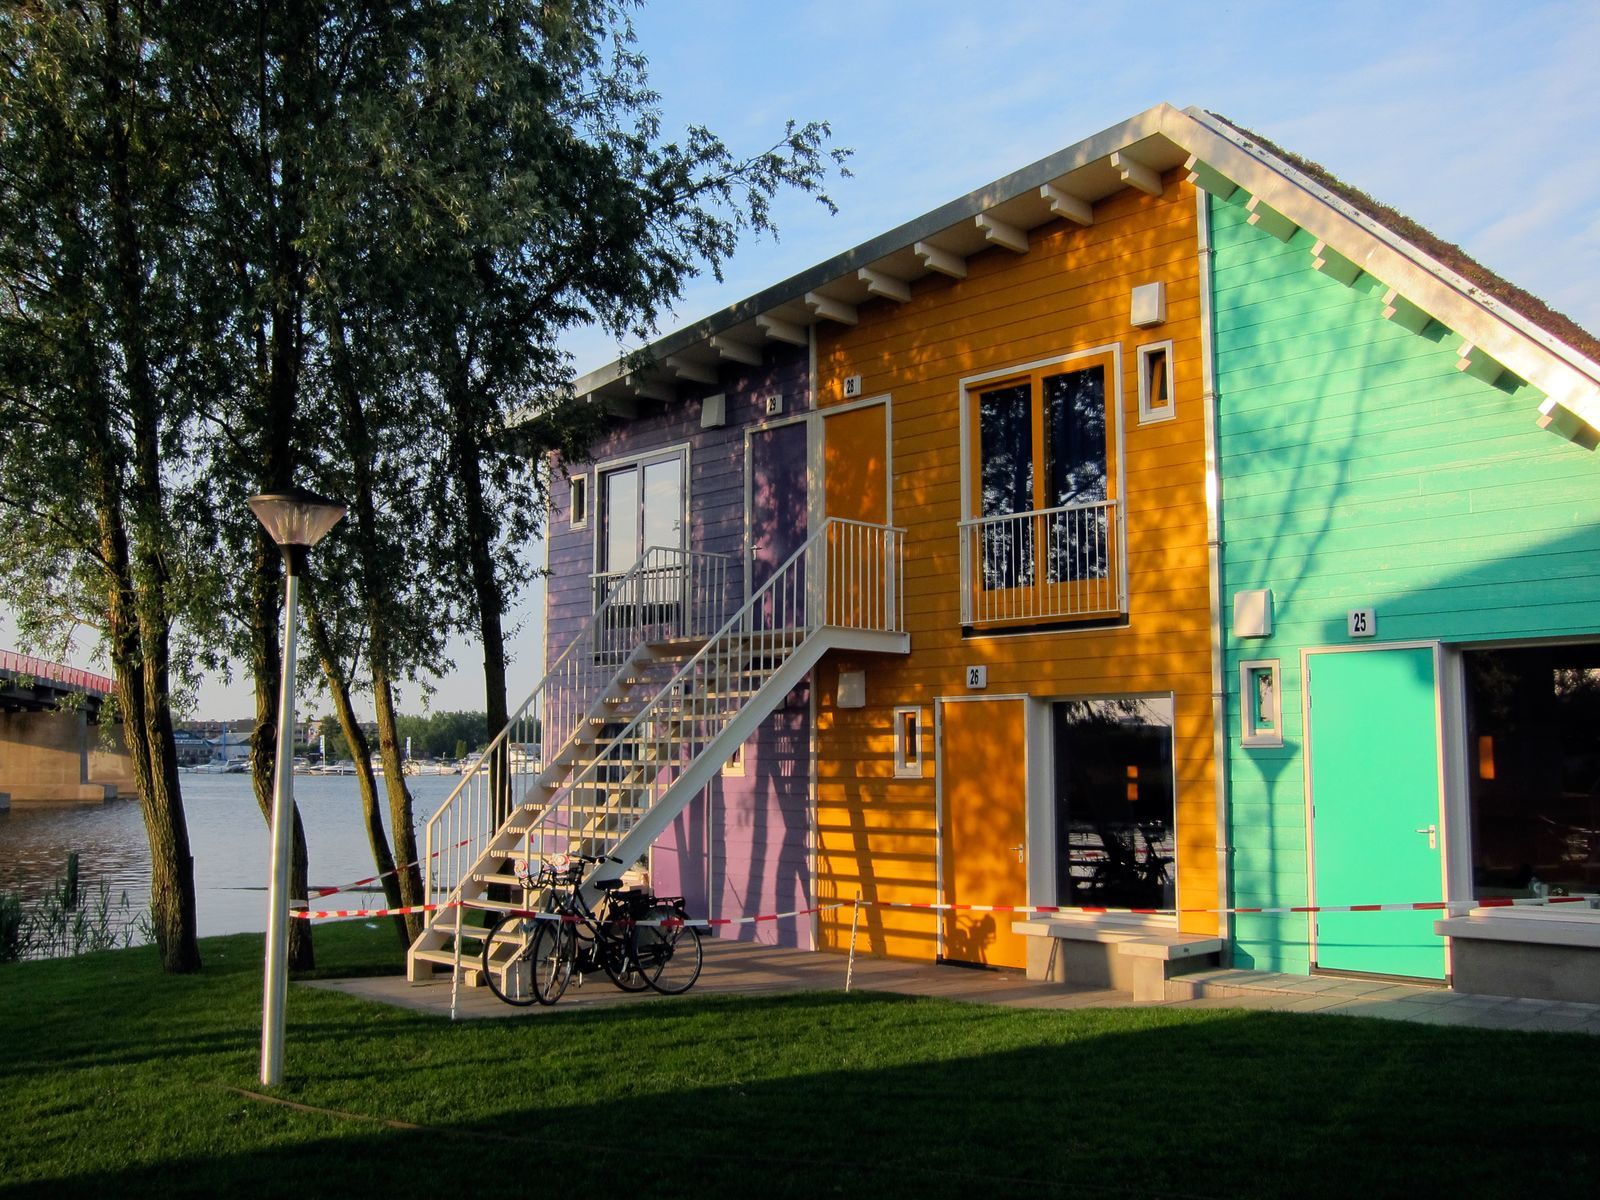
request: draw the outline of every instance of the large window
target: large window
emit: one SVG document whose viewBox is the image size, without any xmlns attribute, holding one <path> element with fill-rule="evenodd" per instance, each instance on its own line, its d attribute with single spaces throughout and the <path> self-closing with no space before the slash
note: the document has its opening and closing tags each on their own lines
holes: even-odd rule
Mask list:
<svg viewBox="0 0 1600 1200">
<path fill-rule="evenodd" d="M 1172 908 L 1176 897 L 1175 802 L 1173 767 L 1173 703 L 1170 697 L 1063 700 L 1052 705 L 1057 902 L 1061 904 L 1135 908 Z"/>
<path fill-rule="evenodd" d="M 1118 525 L 1114 491 L 1114 357 L 1104 354 L 1078 357 L 969 388 L 970 510 L 963 524 L 963 562 L 967 577 L 967 622 L 1104 614 L 1120 609 L 1120 590 L 1115 584 Z"/>
<path fill-rule="evenodd" d="M 603 576 L 627 572 L 649 547 L 683 548 L 684 544 L 684 461 L 680 451 L 670 455 L 601 471 L 599 478 L 602 504 L 598 567 Z"/>
<path fill-rule="evenodd" d="M 1473 884 L 1477 899 L 1600 892 L 1600 644 L 1469 651 L 1464 654 L 1468 699 L 1469 802 L 1471 807 Z"/>
</svg>

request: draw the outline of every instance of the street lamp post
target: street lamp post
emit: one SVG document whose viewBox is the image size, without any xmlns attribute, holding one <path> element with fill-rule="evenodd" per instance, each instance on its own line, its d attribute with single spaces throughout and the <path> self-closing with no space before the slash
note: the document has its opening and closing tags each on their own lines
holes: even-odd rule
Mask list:
<svg viewBox="0 0 1600 1200">
<path fill-rule="evenodd" d="M 282 1079 L 288 940 L 288 895 L 291 852 L 294 725 L 293 701 L 296 664 L 298 574 L 306 553 L 345 515 L 347 506 L 301 489 L 251 496 L 248 505 L 283 553 L 285 568 L 284 636 L 271 829 L 272 841 L 264 988 L 260 1079 L 264 1085 L 277 1085 Z"/>
</svg>

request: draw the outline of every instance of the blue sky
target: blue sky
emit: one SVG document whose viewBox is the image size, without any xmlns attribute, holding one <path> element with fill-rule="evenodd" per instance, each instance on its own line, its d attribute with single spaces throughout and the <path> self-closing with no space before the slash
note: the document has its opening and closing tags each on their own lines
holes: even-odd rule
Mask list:
<svg viewBox="0 0 1600 1200">
<path fill-rule="evenodd" d="M 852 178 L 833 183 L 838 216 L 801 197 L 777 205 L 780 237 L 747 243 L 727 267 L 725 283 L 697 279 L 664 329 L 708 314 L 888 228 L 1160 102 L 1211 109 L 1313 161 L 1406 214 L 1590 329 L 1600 324 L 1600 110 L 1593 95 L 1600 68 L 1600 3 L 1212 3 L 1051 3 L 997 8 L 942 0 L 834 0 L 787 4 L 656 0 L 635 21 L 669 129 L 703 122 L 738 149 L 758 150 L 779 135 L 785 118 L 831 121 L 837 144 L 853 148 Z M 543 615 L 537 597 L 527 598 L 513 649 L 513 704 L 535 683 Z M 460 644 L 454 657 L 467 668 L 441 681 L 434 708 L 481 708 L 478 648 Z M 211 684 L 201 692 L 205 715 L 243 715 L 251 709 L 246 689 Z M 605 337 L 581 333 L 568 340 L 580 374 L 616 356 Z M 0 644 L 9 644 L 9 622 L 0 622 Z"/>
</svg>

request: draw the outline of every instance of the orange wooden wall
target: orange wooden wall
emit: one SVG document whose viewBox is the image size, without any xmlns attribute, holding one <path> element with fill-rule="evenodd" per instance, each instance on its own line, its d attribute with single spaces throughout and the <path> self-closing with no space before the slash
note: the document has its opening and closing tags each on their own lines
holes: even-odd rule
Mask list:
<svg viewBox="0 0 1600 1200">
<path fill-rule="evenodd" d="M 1179 905 L 1214 908 L 1217 894 L 1199 290 L 1195 193 L 1175 170 L 1158 199 L 1128 188 L 1098 203 L 1092 227 L 1056 222 L 1034 232 L 1026 255 L 993 248 L 971 259 L 963 281 L 931 276 L 913 284 L 910 302 L 874 301 L 861 306 L 858 326 L 818 325 L 817 395 L 822 408 L 842 403 L 842 380 L 860 373 L 863 396 L 891 395 L 894 523 L 907 529 L 905 608 L 913 649 L 904 659 L 835 656 L 818 667 L 817 860 L 819 903 L 834 899 L 935 900 L 937 890 L 934 699 L 965 694 L 963 667 L 988 664 L 988 694 L 1024 693 L 1049 698 L 1172 692 L 1174 697 Z M 1123 346 L 1120 409 L 1126 469 L 1120 495 L 1127 507 L 1130 624 L 1121 628 L 962 638 L 957 521 L 960 507 L 959 382 L 964 377 L 1116 342 Z M 931 914 L 866 908 L 858 947 L 913 959 L 934 957 L 938 922 Z M 1172 339 L 1176 420 L 1138 425 L 1137 346 Z M 895 778 L 891 725 L 893 708 L 919 705 L 924 719 L 923 778 Z M 1157 279 L 1167 285 L 1167 321 L 1149 330 L 1129 325 L 1131 289 Z M 835 709 L 837 672 L 855 667 L 867 671 L 867 708 Z M 821 945 L 843 946 L 850 934 L 849 907 L 823 915 Z M 1215 933 L 1216 919 L 1204 914 L 1182 920 L 1185 931 Z"/>
</svg>

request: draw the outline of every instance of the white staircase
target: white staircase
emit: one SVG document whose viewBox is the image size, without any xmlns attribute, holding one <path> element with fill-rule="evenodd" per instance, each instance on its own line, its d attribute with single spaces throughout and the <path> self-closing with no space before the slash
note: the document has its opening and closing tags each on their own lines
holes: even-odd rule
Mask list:
<svg viewBox="0 0 1600 1200">
<path fill-rule="evenodd" d="M 717 625 L 726 589 L 726 559 L 655 548 L 613 587 L 585 628 L 427 826 L 427 896 L 442 903 L 410 950 L 408 969 L 412 981 L 428 978 L 432 964 L 450 965 L 469 984 L 479 982 L 479 955 L 485 915 L 532 902 L 519 888 L 513 864 L 571 851 L 606 856 L 584 882 L 592 900 L 600 881 L 618 877 L 644 857 L 648 847 L 829 650 L 906 653 L 901 591 L 903 530 L 831 517 L 726 620 Z M 516 752 L 543 713 L 544 744 L 556 749 L 536 768 Z"/>
</svg>

